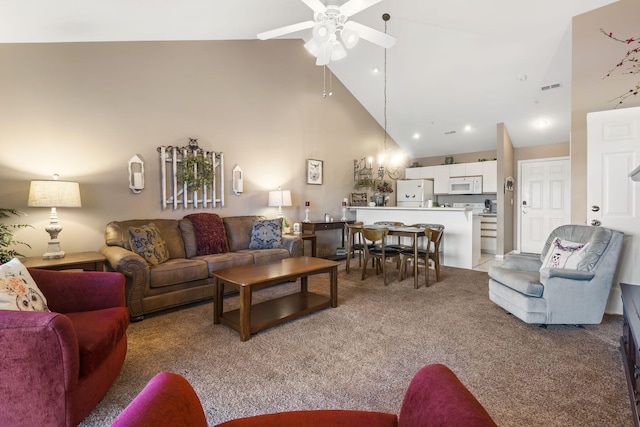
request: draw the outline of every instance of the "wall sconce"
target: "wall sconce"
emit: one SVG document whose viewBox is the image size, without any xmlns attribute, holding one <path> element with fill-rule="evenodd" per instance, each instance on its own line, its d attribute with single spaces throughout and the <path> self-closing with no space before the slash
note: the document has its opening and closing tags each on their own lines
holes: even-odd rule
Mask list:
<svg viewBox="0 0 640 427">
<path fill-rule="evenodd" d="M 277 191 L 269 191 L 269 196 L 268 207 L 278 207 L 278 211 L 277 218 L 283 218 L 282 207 L 285 206 L 292 206 L 291 194 L 289 190 L 282 190 L 280 186 Z"/>
<path fill-rule="evenodd" d="M 243 191 L 243 174 L 242 170 L 238 164 L 232 169 L 232 190 L 236 196 L 240 195 Z"/>
<path fill-rule="evenodd" d="M 137 154 L 130 158 L 128 163 L 129 183 L 129 187 L 133 193 L 138 194 L 144 189 L 144 163 L 142 159 Z"/>
<path fill-rule="evenodd" d="M 64 258 L 65 252 L 61 250 L 60 242 L 57 238 L 63 227 L 58 223 L 57 207 L 81 207 L 81 201 L 79 189 L 79 185 L 77 182 L 61 181 L 57 180 L 59 176 L 55 173 L 53 181 L 31 181 L 28 202 L 28 207 L 50 207 L 51 211 L 49 219 L 49 224 L 45 229 L 50 235 L 47 252 L 43 255 L 43 259 Z"/>
</svg>

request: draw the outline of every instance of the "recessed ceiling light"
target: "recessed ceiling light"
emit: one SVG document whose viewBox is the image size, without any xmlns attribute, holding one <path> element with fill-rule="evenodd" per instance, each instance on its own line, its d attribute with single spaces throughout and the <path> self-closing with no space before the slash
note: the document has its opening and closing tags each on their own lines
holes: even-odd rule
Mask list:
<svg viewBox="0 0 640 427">
<path fill-rule="evenodd" d="M 375 67 L 377 68 L 373 68 L 372 72 L 375 74 L 379 73 L 379 68 Z"/>
<path fill-rule="evenodd" d="M 464 128 L 464 130 L 468 132 L 472 130 L 472 127 L 470 125 L 466 125 Z"/>
<path fill-rule="evenodd" d="M 545 120 L 539 120 L 537 123 L 537 124 L 539 128 L 543 128 L 547 126 L 548 124 L 549 123 Z"/>
<path fill-rule="evenodd" d="M 525 74 L 518 74 L 516 77 L 518 81 L 523 82 L 527 80 L 528 76 Z"/>
<path fill-rule="evenodd" d="M 420 138 L 420 134 L 418 133 L 414 133 L 413 135 L 413 139 L 417 139 L 416 140 Z"/>
</svg>

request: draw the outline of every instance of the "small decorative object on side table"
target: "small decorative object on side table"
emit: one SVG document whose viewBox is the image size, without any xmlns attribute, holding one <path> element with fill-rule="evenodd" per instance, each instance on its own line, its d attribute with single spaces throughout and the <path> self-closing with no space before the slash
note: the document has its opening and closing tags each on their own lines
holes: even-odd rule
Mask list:
<svg viewBox="0 0 640 427">
<path fill-rule="evenodd" d="M 301 222 L 306 223 L 310 223 L 309 216 L 309 212 L 310 210 L 309 205 L 310 207 L 310 203 L 309 201 L 305 201 L 305 219 Z"/>
<path fill-rule="evenodd" d="M 29 268 L 36 268 L 50 270 L 61 270 L 80 269 L 86 271 L 104 271 L 104 266 L 106 259 L 100 252 L 79 252 L 77 253 L 67 253 L 64 258 L 50 259 L 43 259 L 41 256 L 22 258 L 20 260 L 22 264 Z"/>
</svg>

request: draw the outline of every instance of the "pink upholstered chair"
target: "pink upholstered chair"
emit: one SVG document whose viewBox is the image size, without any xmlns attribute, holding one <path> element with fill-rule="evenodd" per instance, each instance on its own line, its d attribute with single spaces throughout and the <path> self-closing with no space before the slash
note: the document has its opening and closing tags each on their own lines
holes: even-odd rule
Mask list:
<svg viewBox="0 0 640 427">
<path fill-rule="evenodd" d="M 399 415 L 377 412 L 350 410 L 317 410 L 285 412 L 261 415 L 228 421 L 218 425 L 220 427 L 269 427 L 316 426 L 417 427 L 421 426 L 438 427 L 498 427 L 487 412 L 450 369 L 440 364 L 432 364 L 424 367 L 414 376 L 405 395 Z M 111 427 L 151 427 L 174 426 L 206 427 L 207 423 L 199 400 L 193 389 L 181 375 L 164 372 L 155 376 L 134 400 L 113 423 Z"/>
<path fill-rule="evenodd" d="M 127 351 L 127 330 L 129 323 L 129 313 L 125 303 L 124 288 L 124 276 L 119 273 L 93 272 L 64 272 L 30 269 L 30 273 L 47 300 L 50 312 L 0 311 L 0 353 L 3 359 L 0 368 L 0 425 L 4 427 L 23 426 L 77 426 L 90 412 L 105 394 L 121 370 Z"/>
</svg>

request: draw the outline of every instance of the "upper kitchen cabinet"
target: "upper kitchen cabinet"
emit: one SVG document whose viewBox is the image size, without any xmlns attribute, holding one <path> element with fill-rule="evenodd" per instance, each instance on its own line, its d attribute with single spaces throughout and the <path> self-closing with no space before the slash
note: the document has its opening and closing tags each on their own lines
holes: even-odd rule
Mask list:
<svg viewBox="0 0 640 427">
<path fill-rule="evenodd" d="M 483 172 L 482 162 L 475 162 L 473 163 L 465 163 L 453 164 L 449 165 L 449 176 L 452 177 L 482 176 Z"/>
<path fill-rule="evenodd" d="M 497 160 L 490 161 L 478 162 L 482 169 L 481 174 L 483 178 L 483 193 L 497 193 Z"/>
<path fill-rule="evenodd" d="M 449 194 L 449 189 L 450 165 L 440 165 L 438 166 L 434 166 L 434 194 Z"/>
<path fill-rule="evenodd" d="M 426 167 L 421 167 L 407 168 L 405 171 L 405 175 L 406 179 L 434 179 L 434 170 L 435 166 L 424 166 Z"/>
</svg>

